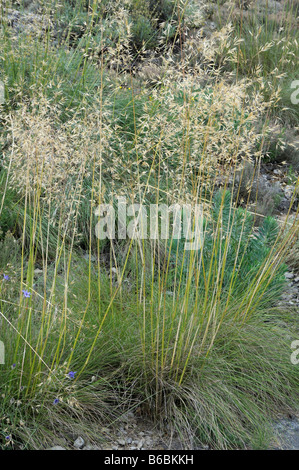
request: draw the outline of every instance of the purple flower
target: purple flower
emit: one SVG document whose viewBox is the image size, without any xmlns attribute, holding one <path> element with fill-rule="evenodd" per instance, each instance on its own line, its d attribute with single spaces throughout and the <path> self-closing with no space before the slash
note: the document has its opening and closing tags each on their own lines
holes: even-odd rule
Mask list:
<svg viewBox="0 0 299 470">
<path fill-rule="evenodd" d="M 75 374 L 78 372 L 70 371 L 68 374 L 69 378 L 74 379 L 75 378 Z"/>
<path fill-rule="evenodd" d="M 53 402 L 54 406 L 55 405 L 59 403 L 59 399 L 57 397 Z"/>
<path fill-rule="evenodd" d="M 11 436 L 9 435 L 5 437 L 6 440 L 10 440 L 11 438 Z"/>
<path fill-rule="evenodd" d="M 22 291 L 25 298 L 30 298 L 31 294 L 29 291 L 25 290 Z"/>
<path fill-rule="evenodd" d="M 3 275 L 4 280 L 9 280 L 10 279 L 8 275 L 4 274 Z"/>
<path fill-rule="evenodd" d="M 14 362 L 11 367 L 12 367 L 13 370 L 16 366 L 16 364 Z"/>
</svg>

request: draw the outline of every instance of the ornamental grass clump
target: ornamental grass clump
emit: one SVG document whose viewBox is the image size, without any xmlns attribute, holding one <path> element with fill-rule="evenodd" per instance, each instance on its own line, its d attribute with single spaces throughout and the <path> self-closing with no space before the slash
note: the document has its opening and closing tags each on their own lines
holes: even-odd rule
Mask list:
<svg viewBox="0 0 299 470">
<path fill-rule="evenodd" d="M 0 293 L 0 338 L 5 350 L 5 361 L 0 368 L 0 446 L 6 448 L 45 448 L 65 436 L 67 448 L 73 446 L 68 436 L 85 435 L 91 443 L 103 439 L 105 424 L 115 425 L 125 411 L 137 409 L 162 427 L 178 432 L 188 449 L 203 443 L 217 449 L 266 447 L 273 416 L 298 409 L 298 372 L 291 360 L 291 342 L 298 334 L 298 318 L 278 303 L 286 286 L 285 274 L 290 253 L 296 251 L 298 235 L 298 209 L 295 204 L 296 183 L 288 212 L 282 221 L 266 217 L 263 224 L 255 224 L 258 216 L 250 198 L 253 191 L 257 199 L 256 179 L 264 157 L 264 141 L 268 131 L 268 114 L 277 101 L 277 89 L 267 99 L 256 84 L 260 76 L 239 78 L 228 71 L 226 61 L 235 60 L 238 42 L 234 43 L 232 27 L 226 27 L 194 49 L 194 43 L 179 40 L 179 30 L 174 42 L 163 50 L 163 72 L 154 84 L 132 72 L 131 35 L 128 3 L 103 17 L 99 28 L 121 16 L 117 40 L 107 46 L 107 55 L 94 53 L 91 30 L 99 4 L 94 1 L 86 28 L 78 43 L 52 44 L 49 34 L 41 38 L 32 65 L 32 43 L 25 34 L 13 39 L 10 30 L 4 30 L 0 50 L 6 76 L 7 100 L 1 108 Z M 198 243 L 190 250 L 186 249 L 187 236 L 179 238 L 170 216 L 169 238 L 161 236 L 162 218 L 157 217 L 158 237 L 130 235 L 99 239 L 97 229 L 104 203 L 116 209 L 120 195 L 131 205 L 127 223 L 138 224 L 141 207 L 148 215 L 151 204 L 200 206 L 201 212 L 191 211 L 190 227 L 200 227 Z M 248 161 L 253 168 L 252 178 L 246 181 L 246 198 L 242 193 L 242 175 Z M 185 2 L 177 2 L 177 11 L 183 13 Z M 228 44 L 236 44 L 231 53 L 224 53 Z M 105 33 L 100 31 L 99 46 Z M 116 226 L 121 215 L 116 213 Z"/>
</svg>

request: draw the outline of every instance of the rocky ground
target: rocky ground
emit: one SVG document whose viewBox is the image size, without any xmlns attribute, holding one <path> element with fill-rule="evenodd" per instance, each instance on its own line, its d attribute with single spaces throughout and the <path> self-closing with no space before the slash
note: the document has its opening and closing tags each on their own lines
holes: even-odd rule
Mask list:
<svg viewBox="0 0 299 470">
<path fill-rule="evenodd" d="M 90 444 L 87 438 L 80 436 L 75 437 L 73 442 L 60 443 L 60 445 L 55 445 L 48 450 L 104 450 L 108 451 L 119 450 L 133 451 L 144 450 L 209 450 L 209 446 L 203 446 L 199 447 L 187 445 L 180 440 L 178 436 L 172 436 L 164 432 L 159 431 L 150 423 L 138 418 L 132 413 L 128 413 L 125 417 L 122 425 L 120 425 L 118 431 L 108 427 L 102 430 L 105 440 L 95 444 Z M 299 417 L 291 416 L 293 417 L 281 417 L 273 422 L 274 437 L 269 447 L 272 450 L 299 450 Z"/>
<path fill-rule="evenodd" d="M 288 286 L 285 292 L 282 296 L 282 298 L 280 304 L 283 307 L 294 306 L 298 308 L 299 304 L 299 275 L 295 275 L 297 274 L 293 272 L 289 272 L 285 273 L 286 278 L 289 282 L 288 281 Z"/>
<path fill-rule="evenodd" d="M 177 436 L 172 436 L 166 432 L 159 431 L 152 423 L 136 416 L 133 412 L 128 412 L 123 417 L 118 428 L 104 427 L 102 429 L 104 440 L 96 444 L 92 444 L 83 436 L 78 436 L 71 442 L 54 446 L 49 450 L 65 450 L 69 449 L 86 450 L 124 450 L 128 451 L 141 450 L 180 450 L 186 448 Z"/>
<path fill-rule="evenodd" d="M 273 448 L 279 450 L 299 450 L 299 421 L 298 417 L 293 417 L 291 418 L 282 418 L 278 420 L 274 424 L 274 428 L 276 436 Z"/>
</svg>

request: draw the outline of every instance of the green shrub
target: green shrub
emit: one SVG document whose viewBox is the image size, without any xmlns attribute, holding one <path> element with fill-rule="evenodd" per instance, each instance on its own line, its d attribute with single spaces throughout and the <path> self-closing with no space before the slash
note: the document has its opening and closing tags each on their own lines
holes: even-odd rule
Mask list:
<svg viewBox="0 0 299 470">
<path fill-rule="evenodd" d="M 235 208 L 231 211 L 231 192 L 218 192 L 213 197 L 213 205 L 212 218 L 203 221 L 203 245 L 202 260 L 199 256 L 197 260 L 208 273 L 214 264 L 218 266 L 225 262 L 225 269 L 221 289 L 221 297 L 225 297 L 233 285 L 233 295 L 239 296 L 256 277 L 271 251 L 279 232 L 278 223 L 271 217 L 265 218 L 261 226 L 256 229 L 255 225 L 254 216 L 241 208 Z M 190 255 L 184 251 L 185 238 L 179 240 L 172 239 L 168 244 L 168 256 L 170 256 L 170 268 L 174 270 L 174 274 L 178 271 L 181 275 L 181 284 L 187 283 L 191 264 Z M 283 273 L 288 269 L 282 265 L 277 271 L 275 276 L 267 286 L 268 291 L 273 293 L 263 300 L 271 306 L 279 298 L 285 283 Z M 191 284 L 198 290 L 206 290 L 203 276 L 198 280 L 194 277 Z M 220 221 L 223 238 L 219 240 L 215 251 L 215 235 L 218 231 L 217 227 Z M 169 282 L 168 289 L 174 288 Z M 173 278 L 170 271 L 169 281 Z"/>
<path fill-rule="evenodd" d="M 133 24 L 132 31 L 132 40 L 134 48 L 138 51 L 143 47 L 147 50 L 154 49 L 157 45 L 157 34 L 151 23 L 150 19 L 149 19 L 141 15 L 136 18 Z"/>
</svg>

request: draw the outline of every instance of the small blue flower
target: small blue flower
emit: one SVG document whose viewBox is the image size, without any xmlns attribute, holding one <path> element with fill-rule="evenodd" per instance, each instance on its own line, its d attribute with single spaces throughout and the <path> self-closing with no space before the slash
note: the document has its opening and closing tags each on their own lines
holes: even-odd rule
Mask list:
<svg viewBox="0 0 299 470">
<path fill-rule="evenodd" d="M 5 437 L 6 440 L 10 440 L 11 438 L 11 436 L 9 435 Z"/>
<path fill-rule="evenodd" d="M 74 379 L 75 378 L 75 374 L 78 372 L 70 371 L 68 374 L 69 378 Z"/>
<path fill-rule="evenodd" d="M 4 274 L 3 275 L 4 280 L 9 280 L 10 279 L 8 275 Z"/>
<path fill-rule="evenodd" d="M 59 403 L 59 399 L 57 397 L 53 402 L 54 406 L 55 405 Z"/>
<path fill-rule="evenodd" d="M 13 370 L 16 366 L 16 364 L 14 362 L 11 367 L 12 367 Z"/>
<path fill-rule="evenodd" d="M 31 293 L 29 291 L 25 290 L 22 291 L 25 298 L 30 298 L 31 297 Z"/>
</svg>

